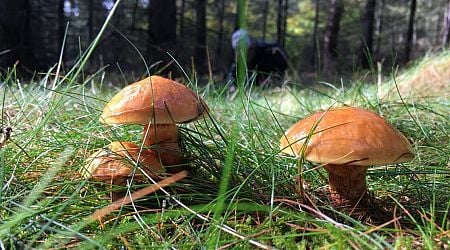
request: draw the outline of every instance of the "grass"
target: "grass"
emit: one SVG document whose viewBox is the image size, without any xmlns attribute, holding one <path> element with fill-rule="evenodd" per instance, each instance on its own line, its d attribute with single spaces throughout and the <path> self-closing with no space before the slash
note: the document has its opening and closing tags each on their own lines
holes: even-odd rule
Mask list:
<svg viewBox="0 0 450 250">
<path fill-rule="evenodd" d="M 24 84 L 13 69 L 0 73 L 1 127 L 13 127 L 11 139 L 0 151 L 0 248 L 14 249 L 33 248 L 172 248 L 181 249 L 204 248 L 263 248 L 274 247 L 283 249 L 330 248 L 383 249 L 422 248 L 431 249 L 448 247 L 450 239 L 449 211 L 450 207 L 449 161 L 450 149 L 449 131 L 450 125 L 448 94 L 426 98 L 381 99 L 376 85 L 359 82 L 324 84 L 311 88 L 292 81 L 282 88 L 264 89 L 252 86 L 253 80 L 240 77 L 239 92 L 232 98 L 221 84 L 212 82 L 205 86 L 194 77 L 186 76 L 184 82 L 204 97 L 211 110 L 210 117 L 188 124 L 181 125 L 182 144 L 189 161 L 189 177 L 170 187 L 132 203 L 111 214 L 101 223 L 88 219 L 95 211 L 110 204 L 109 196 L 111 191 L 135 191 L 152 183 L 133 183 L 128 187 L 115 187 L 82 178 L 79 172 L 87 156 L 97 149 L 117 140 L 140 143 L 142 127 L 135 125 L 105 127 L 97 120 L 106 102 L 117 92 L 119 88 L 106 86 L 102 71 L 92 75 L 83 75 L 83 68 L 96 45 L 95 41 L 80 58 L 79 63 L 65 74 L 52 74 L 60 71 L 56 68 Z M 323 194 L 327 185 L 326 172 L 307 161 L 301 161 L 279 154 L 278 142 L 284 131 L 296 121 L 318 110 L 346 104 L 363 107 L 381 114 L 404 133 L 413 143 L 417 157 L 410 163 L 373 167 L 368 171 L 368 184 L 374 204 L 382 213 L 370 213 L 364 218 L 359 218 L 333 208 Z M 312 202 L 304 203 L 307 196 Z M 409 70 L 420 70 L 418 66 Z"/>
<path fill-rule="evenodd" d="M 293 84 L 281 89 L 240 88 L 241 94 L 231 101 L 221 87 L 197 89 L 211 107 L 211 117 L 181 127 L 183 146 L 190 160 L 190 177 L 165 190 L 171 195 L 160 192 L 133 203 L 112 214 L 101 224 L 86 219 L 97 210 L 109 204 L 110 186 L 81 178 L 79 172 L 87 155 L 115 140 L 139 142 L 142 128 L 138 126 L 105 127 L 97 121 L 105 102 L 118 90 L 103 86 L 101 74 L 85 77 L 86 81 L 78 83 L 78 78 L 64 80 L 73 84 L 62 84 L 52 90 L 44 80 L 22 84 L 13 69 L 1 77 L 3 125 L 13 127 L 12 139 L 0 151 L 1 172 L 0 177 L 0 243 L 7 248 L 57 248 L 64 247 L 97 248 L 160 248 L 218 248 L 222 247 L 249 248 L 257 244 L 279 248 L 307 248 L 311 247 L 384 249 L 421 247 L 430 249 L 443 247 L 449 243 L 450 173 L 448 166 L 450 151 L 448 130 L 450 126 L 448 114 L 448 97 L 399 101 L 383 101 L 378 98 L 375 86 L 355 83 L 345 89 L 325 87 L 311 89 Z M 369 188 L 376 203 L 387 214 L 361 221 L 331 207 L 321 194 L 327 185 L 326 173 L 307 162 L 298 162 L 294 159 L 279 154 L 278 141 L 284 130 L 299 119 L 317 110 L 343 104 L 364 107 L 380 113 L 412 140 L 417 157 L 410 163 L 370 168 L 368 175 Z M 301 203 L 303 198 L 298 189 L 298 172 L 306 184 L 305 191 L 317 207 L 313 209 Z M 129 190 L 134 191 L 149 184 L 133 183 Z"/>
</svg>

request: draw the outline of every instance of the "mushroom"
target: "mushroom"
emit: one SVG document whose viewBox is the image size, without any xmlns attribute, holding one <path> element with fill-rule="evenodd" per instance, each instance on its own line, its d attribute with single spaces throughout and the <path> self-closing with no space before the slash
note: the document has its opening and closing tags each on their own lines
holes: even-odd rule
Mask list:
<svg viewBox="0 0 450 250">
<path fill-rule="evenodd" d="M 195 93 L 190 89 L 184 85 L 169 79 L 158 76 L 152 76 L 131 84 L 127 86 L 114 96 L 105 107 L 99 121 L 108 124 L 140 124 L 144 125 L 144 133 L 143 140 L 145 146 L 155 146 L 154 150 L 158 152 L 164 165 L 175 165 L 181 163 L 182 159 L 182 154 L 178 143 L 179 139 L 178 128 L 175 123 L 185 123 L 199 119 L 209 110 L 205 102 Z"/>
<path fill-rule="evenodd" d="M 154 173 L 160 173 L 164 171 L 158 159 L 157 153 L 150 150 L 144 150 L 140 152 L 140 146 L 131 142 L 120 142 L 116 141 L 111 143 L 105 148 L 98 150 L 87 158 L 85 167 L 82 172 L 82 175 L 87 178 L 91 177 L 99 181 L 120 185 L 126 184 L 126 179 L 131 177 L 134 171 L 134 164 L 137 162 L 142 165 L 142 170 L 148 174 L 154 176 Z M 144 179 L 142 174 L 135 172 L 134 178 L 138 180 Z"/>
<path fill-rule="evenodd" d="M 280 150 L 284 153 L 299 157 L 304 156 L 306 160 L 322 164 L 328 173 L 329 179 L 330 198 L 334 206 L 358 205 L 358 201 L 363 200 L 366 194 L 366 174 L 368 166 L 392 164 L 410 161 L 415 157 L 411 146 L 405 136 L 380 116 L 372 112 L 357 107 L 342 107 L 318 112 L 299 121 L 286 131 L 280 140 Z"/>
</svg>

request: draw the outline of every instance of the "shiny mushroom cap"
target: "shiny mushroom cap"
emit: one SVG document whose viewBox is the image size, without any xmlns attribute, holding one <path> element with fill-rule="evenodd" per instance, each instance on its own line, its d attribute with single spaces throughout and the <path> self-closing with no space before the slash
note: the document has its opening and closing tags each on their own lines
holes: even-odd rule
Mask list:
<svg viewBox="0 0 450 250">
<path fill-rule="evenodd" d="M 301 120 L 287 130 L 280 140 L 280 150 L 285 153 L 296 156 L 301 156 L 303 151 L 306 159 L 313 162 L 329 164 L 344 164 L 365 166 L 390 164 L 410 161 L 415 157 L 411 146 L 405 136 L 380 116 L 372 112 L 360 108 L 350 107 L 342 107 L 316 113 Z M 307 142 L 306 148 L 304 149 L 305 142 Z"/>
<path fill-rule="evenodd" d="M 105 107 L 99 121 L 108 124 L 163 124 L 184 123 L 198 119 L 209 110 L 205 102 L 195 93 L 190 89 L 184 85 L 169 79 L 158 76 L 152 76 L 131 84 L 127 86 L 114 96 Z"/>
</svg>

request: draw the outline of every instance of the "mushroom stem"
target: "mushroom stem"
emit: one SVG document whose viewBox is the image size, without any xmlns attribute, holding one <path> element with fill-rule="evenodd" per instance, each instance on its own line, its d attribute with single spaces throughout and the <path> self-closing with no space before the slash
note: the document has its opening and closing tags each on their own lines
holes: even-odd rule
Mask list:
<svg viewBox="0 0 450 250">
<path fill-rule="evenodd" d="M 145 136 L 143 137 L 144 145 L 148 146 L 160 143 L 169 142 L 178 142 L 179 136 L 178 132 L 178 128 L 176 124 L 160 124 L 154 125 L 152 124 L 148 124 L 144 126 L 143 135 Z"/>
<path fill-rule="evenodd" d="M 330 197 L 332 201 L 334 206 L 344 206 L 349 205 L 353 206 L 357 205 L 359 201 L 363 200 L 366 193 L 366 174 L 368 167 L 364 166 L 348 165 L 337 165 L 329 164 L 324 166 L 327 171 L 329 175 L 329 179 Z"/>
<path fill-rule="evenodd" d="M 172 166 L 181 164 L 183 160 L 183 155 L 180 147 L 178 142 L 179 138 L 178 127 L 174 124 L 162 124 L 154 125 L 148 124 L 144 126 L 144 132 L 143 130 L 144 137 L 143 141 L 145 146 L 151 146 L 153 151 L 157 152 L 161 158 L 161 162 L 166 166 Z"/>
</svg>

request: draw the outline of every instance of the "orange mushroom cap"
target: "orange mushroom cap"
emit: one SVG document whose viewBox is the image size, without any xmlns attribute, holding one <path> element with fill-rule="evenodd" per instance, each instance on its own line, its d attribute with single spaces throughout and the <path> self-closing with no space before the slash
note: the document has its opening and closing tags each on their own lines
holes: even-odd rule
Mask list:
<svg viewBox="0 0 450 250">
<path fill-rule="evenodd" d="M 138 161 L 146 172 L 151 171 L 149 174 L 165 172 L 161 165 L 158 158 L 157 153 L 150 150 L 144 150 L 139 154 L 140 146 L 130 142 L 113 142 L 106 147 L 95 152 L 86 159 L 86 163 L 82 171 L 82 175 L 86 177 L 92 177 L 97 180 L 104 181 L 120 182 L 130 176 L 133 172 L 134 166 L 132 161 Z M 142 175 L 136 172 L 136 179 L 141 179 Z"/>
<path fill-rule="evenodd" d="M 183 123 L 198 119 L 209 110 L 205 102 L 195 93 L 190 89 L 184 85 L 169 79 L 158 76 L 152 76 L 131 84 L 127 86 L 114 96 L 105 107 L 99 121 L 108 124 L 164 124 Z"/>
<path fill-rule="evenodd" d="M 372 112 L 360 108 L 350 107 L 342 107 L 318 112 L 299 121 L 286 131 L 284 136 L 280 138 L 280 150 L 285 153 L 297 156 L 302 155 L 302 148 L 306 159 L 313 162 L 329 164 L 347 164 L 364 166 L 389 164 L 410 161 L 415 157 L 411 146 L 405 136 L 380 116 Z M 304 144 L 308 142 L 304 150 Z"/>
</svg>

